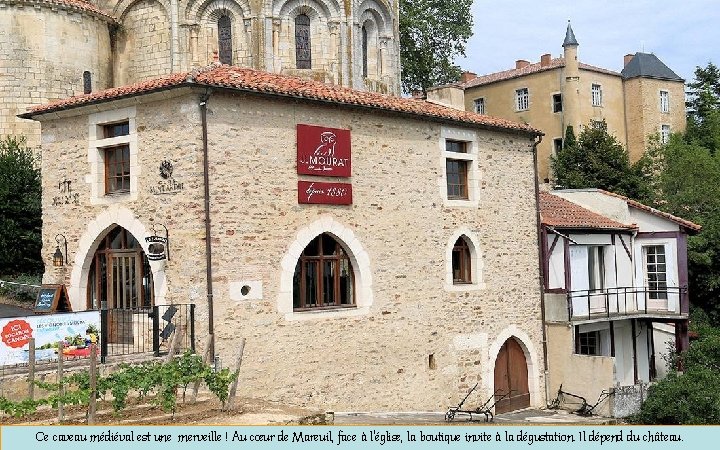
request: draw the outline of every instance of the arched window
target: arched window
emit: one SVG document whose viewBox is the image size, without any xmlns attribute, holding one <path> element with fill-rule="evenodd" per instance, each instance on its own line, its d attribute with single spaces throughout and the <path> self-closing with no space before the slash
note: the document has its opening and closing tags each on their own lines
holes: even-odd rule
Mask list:
<svg viewBox="0 0 720 450">
<path fill-rule="evenodd" d="M 362 63 L 363 65 L 362 70 L 363 78 L 367 78 L 368 74 L 368 34 L 367 30 L 365 26 L 363 26 L 361 31 L 362 33 Z"/>
<path fill-rule="evenodd" d="M 311 56 L 310 20 L 310 19 L 307 15 L 301 14 L 295 17 L 295 33 L 296 55 L 296 69 L 312 69 Z"/>
<path fill-rule="evenodd" d="M 457 239 L 454 245 L 452 252 L 452 264 L 453 284 L 463 284 L 472 283 L 471 268 L 471 255 L 469 247 L 465 238 L 462 236 Z"/>
<path fill-rule="evenodd" d="M 351 264 L 347 254 L 336 240 L 328 234 L 321 234 L 311 241 L 302 253 L 296 265 L 293 280 L 293 306 L 295 310 L 304 310 L 318 308 L 325 308 L 351 306 L 355 304 L 354 293 L 354 278 Z"/>
<path fill-rule="evenodd" d="M 218 20 L 218 45 L 219 61 L 224 64 L 232 64 L 232 34 L 231 21 L 230 17 L 226 15 L 222 15 Z"/>
<path fill-rule="evenodd" d="M 130 232 L 121 227 L 116 226 L 103 237 L 97 249 L 89 272 L 87 305 L 87 309 L 99 309 L 103 307 L 110 309 L 142 309 L 151 308 L 154 303 L 152 274 L 148 260 L 139 243 Z"/>
</svg>

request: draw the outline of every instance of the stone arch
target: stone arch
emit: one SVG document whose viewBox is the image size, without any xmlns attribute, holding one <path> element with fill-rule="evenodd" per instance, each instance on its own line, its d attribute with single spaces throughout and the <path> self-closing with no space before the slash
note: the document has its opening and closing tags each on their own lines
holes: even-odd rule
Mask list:
<svg viewBox="0 0 720 450">
<path fill-rule="evenodd" d="M 376 0 L 363 0 L 356 10 L 358 19 L 357 23 L 361 26 L 370 20 L 376 27 L 380 36 L 392 36 L 393 32 L 392 30 L 393 18 L 391 12 L 385 4 Z"/>
<path fill-rule="evenodd" d="M 297 233 L 295 239 L 290 245 L 281 261 L 280 285 L 277 306 L 279 312 L 287 315 L 293 313 L 293 276 L 297 262 L 302 252 L 313 239 L 323 233 L 327 233 L 337 240 L 346 252 L 351 262 L 355 279 L 356 306 L 358 310 L 366 310 L 373 304 L 372 279 L 369 256 L 353 231 L 330 216 L 324 216 L 307 226 L 300 229 Z"/>
<path fill-rule="evenodd" d="M 541 366 L 541 362 L 538 357 L 538 353 L 530 337 L 521 329 L 516 325 L 512 324 L 501 331 L 496 338 L 488 348 L 488 363 L 485 367 L 485 373 L 483 378 L 486 383 L 485 389 L 488 397 L 493 395 L 495 391 L 494 384 L 494 375 L 495 363 L 501 348 L 506 341 L 511 338 L 515 339 L 522 349 L 526 360 L 528 372 L 528 385 L 530 396 L 530 406 L 537 406 L 542 404 L 542 393 L 540 384 Z"/>
<path fill-rule="evenodd" d="M 69 295 L 74 311 L 86 310 L 86 291 L 90 267 L 95 253 L 101 240 L 110 229 L 116 226 L 122 227 L 129 231 L 140 244 L 145 254 L 149 253 L 149 245 L 143 238 L 150 235 L 150 231 L 141 221 L 136 218 L 131 210 L 118 205 L 112 205 L 87 224 L 85 230 L 78 241 L 78 247 L 75 256 L 70 277 Z M 165 298 L 167 290 L 164 261 L 150 261 L 150 266 L 153 274 L 155 305 L 165 304 Z"/>
<path fill-rule="evenodd" d="M 171 14 L 170 0 L 122 0 L 117 3 L 113 9 L 112 15 L 117 18 L 118 21 L 121 22 L 129 9 L 136 4 L 141 2 L 146 1 L 151 3 L 154 2 L 158 3 L 163 6 L 166 17 L 170 18 Z"/>
<path fill-rule="evenodd" d="M 388 93 L 390 87 L 387 83 L 391 82 L 388 76 L 395 72 L 395 64 L 393 60 L 396 54 L 395 47 L 395 34 L 394 29 L 395 23 L 393 10 L 383 0 L 358 0 L 355 4 L 353 38 L 354 61 L 352 62 L 356 87 Z M 368 41 L 367 54 L 363 51 L 363 27 L 367 31 Z"/>
<path fill-rule="evenodd" d="M 342 9 L 338 1 L 334 0 L 274 0 L 272 4 L 272 16 L 281 19 L 292 18 L 304 11 L 311 19 L 324 17 L 327 20 L 339 20 L 343 17 Z"/>
<path fill-rule="evenodd" d="M 249 21 L 251 13 L 249 3 L 245 0 L 236 1 L 228 0 L 204 0 L 190 6 L 194 9 L 187 13 L 189 21 L 198 25 L 197 40 L 197 48 L 192 52 L 198 52 L 193 56 L 201 66 L 213 61 L 213 52 L 218 50 L 218 21 L 222 15 L 227 16 L 231 19 L 232 39 L 232 64 L 247 67 L 252 66 L 252 38 L 248 32 L 249 28 Z"/>
<path fill-rule="evenodd" d="M 215 18 L 214 14 L 218 14 L 219 11 L 227 11 L 232 15 L 231 18 L 238 20 L 246 19 L 251 17 L 251 8 L 248 0 L 197 0 L 189 3 L 186 9 L 185 15 L 186 19 L 192 23 L 202 23 L 210 19 Z"/>
<path fill-rule="evenodd" d="M 332 83 L 340 77 L 340 49 L 347 45 L 342 32 L 343 26 L 343 11 L 336 0 L 276 0 L 272 5 L 273 41 L 268 43 L 268 54 L 272 54 L 274 71 L 299 76 L 306 76 Z M 295 26 L 295 18 L 301 15 L 306 15 L 310 20 L 309 34 L 311 61 L 310 70 L 306 67 L 298 68 L 297 55 L 297 38 Z"/>
<path fill-rule="evenodd" d="M 445 252 L 445 285 L 447 290 L 469 290 L 485 288 L 483 273 L 484 273 L 484 261 L 479 239 L 476 234 L 466 227 L 462 227 L 455 230 L 447 242 Z M 452 260 L 452 253 L 455 242 L 462 237 L 464 237 L 468 245 L 470 252 L 471 264 L 472 284 L 466 285 L 453 285 Z"/>
</svg>

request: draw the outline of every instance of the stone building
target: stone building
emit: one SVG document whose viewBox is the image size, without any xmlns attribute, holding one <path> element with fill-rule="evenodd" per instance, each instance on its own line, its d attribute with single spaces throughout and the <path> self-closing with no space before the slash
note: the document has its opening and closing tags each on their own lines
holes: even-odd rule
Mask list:
<svg viewBox="0 0 720 450">
<path fill-rule="evenodd" d="M 497 406 L 498 411 L 545 405 L 545 368 L 539 272 L 538 221 L 533 158 L 538 131 L 527 125 L 412 100 L 215 63 L 207 67 L 34 107 L 22 117 L 42 123 L 44 282 L 66 284 L 74 311 L 101 308 L 136 310 L 158 305 L 194 303 L 197 340 L 213 334 L 217 356 L 228 364 L 235 359 L 241 337 L 247 339 L 240 384 L 246 395 L 337 410 L 442 410 L 456 403 L 478 382 L 473 405 L 512 390 Z M 158 258 L 152 237 L 166 228 L 171 257 Z M 53 266 L 52 257 L 59 235 L 67 240 L 67 265 Z"/>
<path fill-rule="evenodd" d="M 400 83 L 398 21 L 399 2 L 394 0 L 192 0 L 185 2 L 172 0 L 0 0 L 0 135 L 25 134 L 33 146 L 39 143 L 40 130 L 36 123 L 15 118 L 28 107 L 89 91 L 124 85 L 167 74 L 191 70 L 219 59 L 222 63 L 277 73 L 289 74 L 362 90 L 398 94 Z"/>
<path fill-rule="evenodd" d="M 513 69 L 481 76 L 466 72 L 457 85 L 440 87 L 428 92 L 428 99 L 437 101 L 485 114 L 531 124 L 546 134 L 538 148 L 539 175 L 542 182 L 551 176 L 549 167 L 550 157 L 562 149 L 566 128 L 572 126 L 577 136 L 582 127 L 605 121 L 610 134 L 614 135 L 628 150 L 632 162 L 639 159 L 646 149 L 651 136 L 658 136 L 664 141 L 668 139 L 670 133 L 681 132 L 685 129 L 684 81 L 653 54 L 639 53 L 625 55 L 624 68 L 620 73 L 586 64 L 578 60 L 578 42 L 569 23 L 563 45 L 563 57 L 553 58 L 550 53 L 542 55 L 537 63 L 518 59 Z"/>
</svg>

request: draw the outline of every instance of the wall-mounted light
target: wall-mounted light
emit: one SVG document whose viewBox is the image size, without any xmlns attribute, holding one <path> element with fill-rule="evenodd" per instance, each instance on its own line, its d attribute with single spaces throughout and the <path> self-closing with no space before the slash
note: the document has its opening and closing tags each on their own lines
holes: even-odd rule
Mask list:
<svg viewBox="0 0 720 450">
<path fill-rule="evenodd" d="M 57 267 L 61 267 L 67 264 L 67 241 L 64 235 L 60 234 L 56 234 L 55 239 L 57 244 L 56 249 L 53 255 L 53 266 Z M 60 249 L 61 240 L 64 246 L 64 254 Z"/>
</svg>

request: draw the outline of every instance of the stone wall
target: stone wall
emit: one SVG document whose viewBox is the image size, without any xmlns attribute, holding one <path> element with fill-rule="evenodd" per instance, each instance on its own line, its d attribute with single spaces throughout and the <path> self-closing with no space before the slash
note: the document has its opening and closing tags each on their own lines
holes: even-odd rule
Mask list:
<svg viewBox="0 0 720 450">
<path fill-rule="evenodd" d="M 224 365 L 232 364 L 240 337 L 247 338 L 240 385 L 241 394 L 335 410 L 443 410 L 459 401 L 476 381 L 481 383 L 471 403 L 481 404 L 492 394 L 495 356 L 506 339 L 513 337 L 520 342 L 528 362 L 532 405 L 544 406 L 542 346 L 531 142 L 529 138 L 469 128 L 463 131 L 478 143 L 479 207 L 445 206 L 441 132 L 445 126 L 423 119 L 391 117 L 383 113 L 248 95 L 217 94 L 209 99 L 208 118 L 215 327 L 218 353 Z M 115 223 L 125 227 L 141 240 L 155 222 L 169 228 L 173 259 L 153 266 L 157 302 L 197 303 L 196 330 L 200 337 L 207 333 L 201 136 L 198 93 L 148 103 L 134 99 L 138 155 L 138 199 L 92 205 L 89 200 L 92 178 L 88 166 L 88 115 L 44 121 L 43 180 L 45 282 L 68 282 L 73 305 L 84 305 L 83 271 L 87 271 L 97 238 Z M 353 206 L 299 205 L 297 199 L 297 180 L 295 154 L 296 126 L 299 122 L 352 130 Z M 358 308 L 306 313 L 284 312 L 297 256 L 312 238 L 323 231 L 338 237 L 352 257 Z M 446 288 L 446 251 L 458 229 L 477 236 L 483 283 L 457 289 Z M 158 166 L 168 159 L 184 188 L 173 195 L 153 195 L 150 189 L 159 182 Z M 49 197 L 64 177 L 78 184 L 79 204 L 53 206 Z M 60 229 L 68 237 L 70 266 L 57 270 L 50 261 L 55 235 Z M 252 286 L 251 295 L 238 294 L 237 286 Z"/>
<path fill-rule="evenodd" d="M 142 0 L 131 5 L 124 13 L 120 21 L 121 25 L 117 32 L 115 75 L 116 86 L 124 85 L 172 72 L 171 49 L 171 37 L 170 20 L 164 6 L 158 0 Z"/>
<path fill-rule="evenodd" d="M 34 7 L 29 7 L 23 1 L 1 0 L 0 5 L 0 135 L 27 135 L 29 145 L 34 146 L 40 144 L 40 128 L 38 123 L 14 117 L 25 112 L 27 107 L 83 93 L 83 72 L 90 71 L 93 89 L 102 89 L 110 86 L 110 51 L 109 20 L 78 9 L 58 4 L 33 3 Z"/>
</svg>

